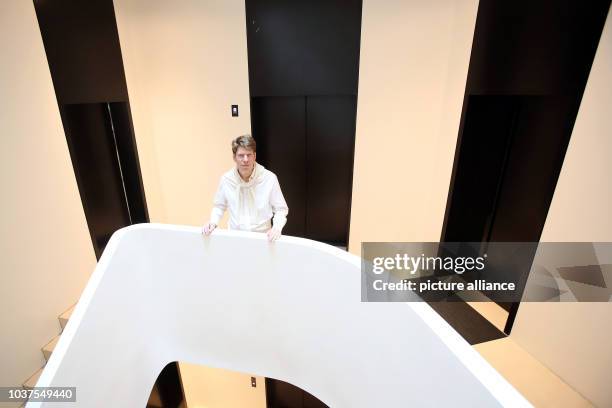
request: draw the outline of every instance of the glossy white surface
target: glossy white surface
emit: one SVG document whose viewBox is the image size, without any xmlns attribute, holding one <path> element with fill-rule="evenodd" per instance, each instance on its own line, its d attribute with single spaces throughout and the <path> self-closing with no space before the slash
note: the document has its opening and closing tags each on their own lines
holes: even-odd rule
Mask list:
<svg viewBox="0 0 612 408">
<path fill-rule="evenodd" d="M 357 407 L 454 406 L 458 407 L 529 406 L 528 402 L 425 303 L 360 303 L 360 258 L 330 246 L 299 238 L 285 237 L 273 244 L 268 243 L 263 234 L 217 231 L 210 237 L 202 238 L 198 228 L 144 224 L 126 228 L 115 233 L 88 284 L 37 386 L 76 386 L 78 407 L 144 407 L 157 374 L 169 362 L 177 360 L 282 379 L 301 387 L 332 407 Z"/>
</svg>

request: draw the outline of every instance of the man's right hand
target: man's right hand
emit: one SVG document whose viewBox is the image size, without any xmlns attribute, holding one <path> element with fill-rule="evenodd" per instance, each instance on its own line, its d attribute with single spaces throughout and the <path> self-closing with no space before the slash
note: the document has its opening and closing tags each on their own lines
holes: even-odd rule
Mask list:
<svg viewBox="0 0 612 408">
<path fill-rule="evenodd" d="M 206 236 L 210 235 L 217 226 L 217 225 L 213 223 L 209 223 L 209 224 L 203 226 L 202 229 L 202 234 Z"/>
</svg>

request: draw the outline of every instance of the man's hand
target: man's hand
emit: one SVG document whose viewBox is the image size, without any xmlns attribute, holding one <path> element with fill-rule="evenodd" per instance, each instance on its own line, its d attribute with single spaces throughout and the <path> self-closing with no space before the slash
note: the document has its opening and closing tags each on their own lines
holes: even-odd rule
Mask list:
<svg viewBox="0 0 612 408">
<path fill-rule="evenodd" d="M 273 242 L 275 241 L 281 236 L 281 232 L 280 231 L 273 228 L 271 228 L 267 233 L 268 240 L 269 242 Z"/>
<path fill-rule="evenodd" d="M 209 223 L 209 224 L 203 226 L 202 229 L 202 234 L 206 236 L 210 235 L 217 226 L 217 225 L 213 223 Z"/>
</svg>

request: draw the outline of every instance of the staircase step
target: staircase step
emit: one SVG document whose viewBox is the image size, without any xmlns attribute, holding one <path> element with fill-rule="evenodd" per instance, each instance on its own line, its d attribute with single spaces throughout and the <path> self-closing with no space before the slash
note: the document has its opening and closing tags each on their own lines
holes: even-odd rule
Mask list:
<svg viewBox="0 0 612 408">
<path fill-rule="evenodd" d="M 37 371 L 28 379 L 22 384 L 23 388 L 27 389 L 31 389 L 35 387 L 38 380 L 43 371 L 44 367 L 42 367 Z"/>
<path fill-rule="evenodd" d="M 42 351 L 45 358 L 48 361 L 58 341 L 60 336 L 59 335 L 55 337 L 49 342 L 49 343 L 42 348 Z"/>
<path fill-rule="evenodd" d="M 60 323 L 62 330 L 64 329 L 76 305 L 74 305 L 60 315 L 59 318 Z"/>
</svg>

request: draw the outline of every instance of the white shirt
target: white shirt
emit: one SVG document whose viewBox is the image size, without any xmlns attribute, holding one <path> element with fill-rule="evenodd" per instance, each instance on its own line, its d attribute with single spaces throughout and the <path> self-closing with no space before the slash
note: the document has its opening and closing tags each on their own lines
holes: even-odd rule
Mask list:
<svg viewBox="0 0 612 408">
<path fill-rule="evenodd" d="M 278 180 L 275 174 L 256 163 L 249 181 L 245 182 L 240 176 L 236 168 L 229 171 L 221 177 L 218 189 L 215 195 L 210 219 L 211 223 L 218 225 L 226 209 L 229 209 L 229 229 L 238 230 L 258 232 L 265 232 L 272 227 L 272 217 L 275 230 L 281 231 L 286 222 L 286 217 L 288 213 L 288 206 L 282 194 Z"/>
</svg>

